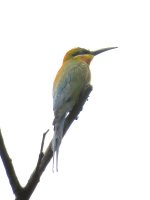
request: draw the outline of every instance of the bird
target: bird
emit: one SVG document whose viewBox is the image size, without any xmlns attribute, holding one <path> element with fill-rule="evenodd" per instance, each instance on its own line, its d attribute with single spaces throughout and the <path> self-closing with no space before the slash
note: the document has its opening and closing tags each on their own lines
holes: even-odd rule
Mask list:
<svg viewBox="0 0 150 200">
<path fill-rule="evenodd" d="M 58 160 L 59 148 L 62 140 L 63 134 L 64 125 L 66 117 L 73 108 L 77 102 L 78 100 L 80 95 L 84 90 L 90 82 L 91 78 L 91 74 L 89 66 L 93 58 L 97 55 L 103 52 L 113 49 L 117 48 L 118 47 L 113 47 L 103 48 L 95 51 L 91 51 L 84 48 L 77 47 L 70 50 L 65 54 L 61 68 L 58 71 L 54 80 L 53 87 L 53 104 L 54 118 L 53 122 L 54 130 L 54 134 L 52 140 L 53 163 L 53 171 L 54 169 L 55 152 L 56 154 L 56 171 L 58 171 Z"/>
</svg>

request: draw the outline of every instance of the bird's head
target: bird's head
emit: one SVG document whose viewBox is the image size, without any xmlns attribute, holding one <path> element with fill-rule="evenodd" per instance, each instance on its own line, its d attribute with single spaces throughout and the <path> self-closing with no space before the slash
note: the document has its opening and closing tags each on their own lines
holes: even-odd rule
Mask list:
<svg viewBox="0 0 150 200">
<path fill-rule="evenodd" d="M 95 56 L 101 53 L 112 49 L 116 48 L 118 47 L 113 47 L 103 48 L 95 51 L 91 51 L 83 48 L 77 47 L 78 48 L 74 48 L 68 51 L 65 56 L 63 60 L 63 62 L 65 62 L 71 59 L 83 60 L 89 64 L 93 58 Z"/>
</svg>

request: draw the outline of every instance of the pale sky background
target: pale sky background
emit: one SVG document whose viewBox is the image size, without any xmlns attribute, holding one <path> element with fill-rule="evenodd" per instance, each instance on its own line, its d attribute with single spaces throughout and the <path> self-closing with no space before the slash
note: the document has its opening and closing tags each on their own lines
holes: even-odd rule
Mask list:
<svg viewBox="0 0 150 200">
<path fill-rule="evenodd" d="M 93 90 L 79 118 L 70 128 L 61 145 L 59 159 L 59 173 L 52 173 L 51 163 L 47 168 L 31 198 L 33 200 L 51 199 L 56 200 L 64 199 L 69 200 L 84 199 L 91 200 L 150 200 L 150 57 L 149 53 L 150 43 L 150 11 L 149 1 L 128 0 L 124 1 L 118 0 L 96 0 L 90 1 L 86 0 L 38 1 L 33 0 L 19 1 L 1 0 L 0 5 L 0 125 L 7 149 L 13 162 L 17 174 L 22 185 L 26 183 L 37 161 L 43 132 L 50 128 L 50 132 L 46 139 L 46 146 L 53 134 L 52 122 L 53 118 L 52 101 L 52 84 L 56 73 L 62 63 L 64 54 L 70 49 L 78 46 L 92 50 L 96 50 L 105 47 L 116 46 L 120 48 L 106 52 L 95 57 L 91 64 Z M 0 199 L 7 200 L 14 199 L 4 168 L 0 159 Z"/>
</svg>

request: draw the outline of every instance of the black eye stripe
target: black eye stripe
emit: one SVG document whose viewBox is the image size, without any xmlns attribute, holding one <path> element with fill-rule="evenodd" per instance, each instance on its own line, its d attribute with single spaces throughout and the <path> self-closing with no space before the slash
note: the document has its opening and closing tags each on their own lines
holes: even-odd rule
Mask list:
<svg viewBox="0 0 150 200">
<path fill-rule="evenodd" d="M 90 51 L 86 50 L 83 49 L 83 50 L 78 51 L 72 54 L 72 56 L 82 55 L 86 54 L 90 54 Z"/>
</svg>

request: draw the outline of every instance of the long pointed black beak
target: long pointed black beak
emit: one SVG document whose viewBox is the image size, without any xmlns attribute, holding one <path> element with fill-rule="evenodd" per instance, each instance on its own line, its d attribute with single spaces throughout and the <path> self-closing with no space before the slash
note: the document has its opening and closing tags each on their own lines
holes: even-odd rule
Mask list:
<svg viewBox="0 0 150 200">
<path fill-rule="evenodd" d="M 99 50 L 93 51 L 91 51 L 91 54 L 95 56 L 103 52 L 113 49 L 117 48 L 119 47 L 109 47 L 107 48 L 103 48 Z"/>
</svg>

